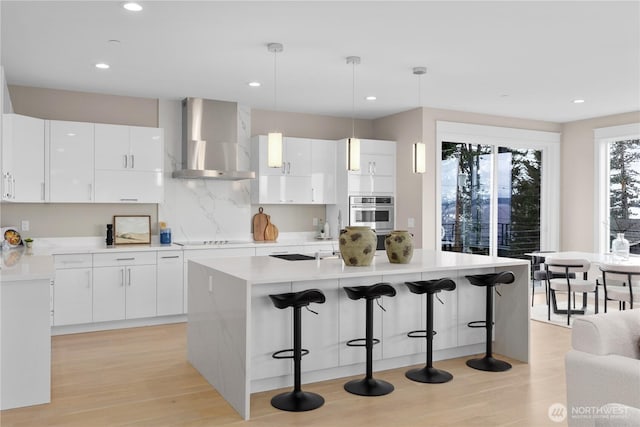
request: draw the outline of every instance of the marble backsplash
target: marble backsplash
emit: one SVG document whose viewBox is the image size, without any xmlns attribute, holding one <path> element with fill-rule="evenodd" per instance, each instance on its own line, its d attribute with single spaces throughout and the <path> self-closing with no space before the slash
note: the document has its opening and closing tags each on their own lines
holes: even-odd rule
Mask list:
<svg viewBox="0 0 640 427">
<path fill-rule="evenodd" d="M 165 202 L 158 205 L 158 220 L 166 222 L 172 230 L 172 241 L 199 240 L 246 240 L 251 238 L 250 180 L 234 181 L 196 179 L 173 179 L 171 173 L 181 167 L 181 147 L 182 143 L 181 130 L 181 100 L 159 100 L 159 126 L 165 129 Z M 247 106 L 238 105 L 238 116 L 237 131 L 239 148 L 238 166 L 240 170 L 250 170 L 251 112 Z"/>
</svg>

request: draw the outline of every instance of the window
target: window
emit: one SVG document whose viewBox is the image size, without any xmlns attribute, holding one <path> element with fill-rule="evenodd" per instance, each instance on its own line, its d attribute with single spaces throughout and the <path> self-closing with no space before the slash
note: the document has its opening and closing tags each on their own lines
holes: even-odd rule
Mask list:
<svg viewBox="0 0 640 427">
<path fill-rule="evenodd" d="M 611 243 L 618 233 L 623 233 L 630 243 L 632 253 L 640 253 L 640 124 L 627 125 L 596 129 L 595 136 L 597 183 L 596 210 L 597 214 L 595 227 L 596 247 L 597 252 L 609 252 Z"/>
<path fill-rule="evenodd" d="M 441 161 L 438 172 L 437 217 L 442 235 L 441 250 L 514 257 L 523 257 L 524 253 L 542 249 L 556 249 L 558 245 L 558 233 L 559 167 L 558 158 L 560 135 L 556 133 L 445 122 L 437 122 L 438 147 Z"/>
</svg>

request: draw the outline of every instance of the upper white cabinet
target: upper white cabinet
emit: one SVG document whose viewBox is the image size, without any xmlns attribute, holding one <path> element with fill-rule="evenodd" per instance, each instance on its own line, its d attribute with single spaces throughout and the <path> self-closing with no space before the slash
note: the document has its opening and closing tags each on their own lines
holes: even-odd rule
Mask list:
<svg viewBox="0 0 640 427">
<path fill-rule="evenodd" d="M 85 122 L 59 121 L 47 121 L 48 133 L 48 142 L 47 146 L 49 162 L 49 202 L 93 202 L 94 162 L 94 124 Z"/>
<path fill-rule="evenodd" d="M 361 166 L 360 170 L 356 171 L 349 171 L 348 182 L 349 195 L 391 194 L 395 194 L 395 173 L 396 151 L 395 143 L 390 141 L 365 140 L 361 140 L 361 156 L 360 160 Z"/>
<path fill-rule="evenodd" d="M 2 137 L 2 200 L 16 202 L 45 202 L 45 124 L 44 120 L 16 114 L 3 114 Z"/>
<path fill-rule="evenodd" d="M 95 124 L 94 152 L 95 164 L 95 202 L 122 202 L 157 203 L 163 201 L 163 130 L 159 128 L 149 128 L 117 125 Z"/>
<path fill-rule="evenodd" d="M 311 164 L 312 190 L 312 204 L 334 204 L 336 201 L 336 154 L 337 144 L 335 141 L 315 140 L 311 140 L 311 156 L 312 160 Z"/>
<path fill-rule="evenodd" d="M 255 136 L 252 141 L 252 169 L 256 171 L 258 175 L 257 179 L 252 184 L 252 203 L 280 204 L 284 203 L 293 204 L 324 204 L 331 203 L 335 198 L 335 142 L 302 138 L 283 137 L 283 162 L 281 168 L 269 168 L 267 164 L 267 136 Z"/>
</svg>

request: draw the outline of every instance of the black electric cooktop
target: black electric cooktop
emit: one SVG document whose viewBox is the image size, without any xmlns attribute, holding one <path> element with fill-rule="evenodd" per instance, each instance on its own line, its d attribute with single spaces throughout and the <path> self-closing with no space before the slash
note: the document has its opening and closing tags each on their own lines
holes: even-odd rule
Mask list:
<svg viewBox="0 0 640 427">
<path fill-rule="evenodd" d="M 316 259 L 312 256 L 311 256 L 300 254 L 277 254 L 273 255 L 270 255 L 270 256 L 290 261 L 309 260 L 311 260 Z"/>
</svg>

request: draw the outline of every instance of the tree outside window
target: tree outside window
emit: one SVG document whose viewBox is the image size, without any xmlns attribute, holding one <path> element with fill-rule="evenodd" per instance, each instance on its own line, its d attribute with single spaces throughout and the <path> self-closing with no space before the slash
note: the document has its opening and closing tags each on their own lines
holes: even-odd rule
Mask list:
<svg viewBox="0 0 640 427">
<path fill-rule="evenodd" d="M 632 253 L 640 253 L 640 139 L 614 141 L 609 145 L 610 171 L 610 228 L 611 240 L 619 233 L 624 233 L 626 238 L 630 243 Z"/>
</svg>

